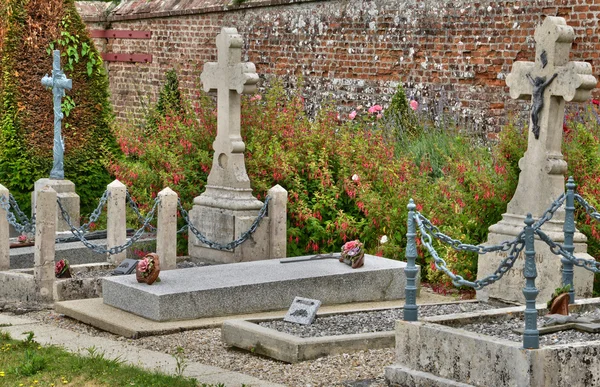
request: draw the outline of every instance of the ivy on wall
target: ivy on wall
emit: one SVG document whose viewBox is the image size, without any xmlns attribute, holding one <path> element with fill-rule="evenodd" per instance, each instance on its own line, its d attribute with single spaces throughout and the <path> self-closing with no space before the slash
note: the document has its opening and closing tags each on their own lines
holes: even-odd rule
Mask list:
<svg viewBox="0 0 600 387">
<path fill-rule="evenodd" d="M 52 165 L 53 127 L 52 92 L 42 87 L 41 78 L 52 71 L 51 49 L 61 50 L 63 68 L 67 76 L 73 80 L 73 87 L 64 99 L 62 108 L 65 115 L 62 132 L 65 142 L 65 178 L 74 182 L 82 204 L 82 214 L 86 214 L 95 207 L 97 200 L 111 179 L 105 168 L 108 161 L 119 152 L 110 127 L 113 117 L 108 91 L 108 80 L 101 59 L 88 34 L 85 26 L 77 13 L 73 0 L 0 0 L 2 11 L 0 33 L 0 183 L 8 188 L 22 207 L 29 210 L 29 196 L 37 179 L 49 176 Z"/>
</svg>

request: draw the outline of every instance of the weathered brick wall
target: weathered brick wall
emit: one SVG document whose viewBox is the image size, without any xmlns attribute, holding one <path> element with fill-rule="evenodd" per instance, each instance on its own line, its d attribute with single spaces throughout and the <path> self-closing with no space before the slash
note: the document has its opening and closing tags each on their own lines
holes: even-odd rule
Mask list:
<svg viewBox="0 0 600 387">
<path fill-rule="evenodd" d="M 295 0 L 251 0 L 241 6 L 228 6 L 225 0 L 175 0 L 147 1 L 126 1 L 107 15 L 81 2 L 82 15 L 91 29 L 98 28 L 152 31 L 152 40 L 98 39 L 97 43 L 105 52 L 153 54 L 153 62 L 149 64 L 107 63 L 113 100 L 118 117 L 140 116 L 147 102 L 155 100 L 167 69 L 177 68 L 183 89 L 192 90 L 197 86 L 203 62 L 216 60 L 215 36 L 222 26 L 235 26 L 245 39 L 244 56 L 255 64 L 264 82 L 273 76 L 281 77 L 287 85 L 293 85 L 298 76 L 303 76 L 305 96 L 311 110 L 331 99 L 345 111 L 356 105 L 387 104 L 399 80 L 406 85 L 408 95 L 418 100 L 422 106 L 437 112 L 443 107 L 452 116 L 465 117 L 480 130 L 492 136 L 510 116 L 523 109 L 508 96 L 504 80 L 515 60 L 534 60 L 533 30 L 547 15 L 564 17 L 575 30 L 576 38 L 571 54 L 572 60 L 588 61 L 593 65 L 595 76 L 599 73 L 600 0 L 512 0 L 502 1 L 480 0 L 331 0 L 317 1 Z"/>
</svg>

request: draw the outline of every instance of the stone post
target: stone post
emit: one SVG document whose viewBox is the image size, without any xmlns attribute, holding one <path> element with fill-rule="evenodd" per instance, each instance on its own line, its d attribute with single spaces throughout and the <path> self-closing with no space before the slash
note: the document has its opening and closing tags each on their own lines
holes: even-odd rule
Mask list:
<svg viewBox="0 0 600 387">
<path fill-rule="evenodd" d="M 574 213 L 575 208 L 574 203 L 575 185 L 573 177 L 569 177 L 567 185 L 566 184 L 567 190 L 565 201 L 565 220 L 563 228 L 564 232 L 564 250 L 572 255 L 575 249 L 574 242 L 574 234 L 576 230 L 575 224 Z M 574 270 L 573 263 L 567 259 L 561 256 L 562 268 L 562 282 L 563 286 L 570 285 L 569 296 L 570 294 L 570 304 L 574 303 L 575 299 L 574 283 L 573 280 Z"/>
<path fill-rule="evenodd" d="M 107 186 L 108 192 L 107 215 L 107 249 L 123 245 L 126 241 L 126 186 L 118 180 L 115 180 Z M 109 256 L 108 261 L 115 265 L 119 265 L 126 257 L 126 253 L 124 250 L 123 252 Z"/>
<path fill-rule="evenodd" d="M 267 194 L 270 198 L 268 206 L 268 215 L 270 223 L 270 258 L 285 258 L 287 255 L 286 247 L 287 247 L 287 192 L 284 188 L 279 185 L 276 185 L 269 190 Z"/>
<path fill-rule="evenodd" d="M 535 285 L 535 280 L 537 276 L 537 272 L 535 259 L 534 232 L 532 225 L 535 223 L 531 214 L 527 214 L 525 221 L 526 227 L 524 228 L 525 232 L 525 251 L 524 276 L 526 280 L 526 284 L 523 291 L 526 301 L 526 308 L 524 313 L 525 319 L 525 328 L 523 336 L 523 347 L 527 349 L 539 349 L 539 332 L 537 328 L 537 318 L 536 299 L 539 292 Z"/>
<path fill-rule="evenodd" d="M 10 269 L 9 238 L 9 226 L 7 218 L 7 211 L 0 206 L 0 271 L 5 271 Z M 7 204 L 9 199 L 9 192 L 7 188 L 0 184 L 0 195 L 5 197 Z"/>
<path fill-rule="evenodd" d="M 405 298 L 405 304 L 403 312 L 403 317 L 404 321 L 418 321 L 418 308 L 416 304 L 416 295 L 417 291 L 416 282 L 416 276 L 419 269 L 414 265 L 417 257 L 416 234 L 415 220 L 414 219 L 416 206 L 411 198 L 407 207 L 408 208 L 407 231 L 407 245 L 405 255 L 407 260 L 407 264 L 404 270 L 406 275 Z"/>
<path fill-rule="evenodd" d="M 55 190 L 47 186 L 38 191 L 36 202 L 36 225 L 35 240 L 34 263 L 34 282 L 37 296 L 39 301 L 48 302 L 53 302 L 53 290 L 55 279 L 54 267 L 55 251 L 57 199 L 57 194 Z"/>
<path fill-rule="evenodd" d="M 177 208 L 178 194 L 168 187 L 158 193 L 158 197 L 161 201 L 158 205 L 157 238 L 157 242 L 156 253 L 158 254 L 161 264 L 161 270 L 168 270 L 176 268 L 177 227 Z"/>
</svg>

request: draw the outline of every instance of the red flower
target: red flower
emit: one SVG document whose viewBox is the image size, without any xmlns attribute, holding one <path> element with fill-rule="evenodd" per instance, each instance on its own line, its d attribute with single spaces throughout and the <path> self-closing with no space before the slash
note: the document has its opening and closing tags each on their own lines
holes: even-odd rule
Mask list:
<svg viewBox="0 0 600 387">
<path fill-rule="evenodd" d="M 600 100 L 594 99 L 591 100 L 592 104 L 593 104 L 597 106 L 600 106 Z"/>
</svg>

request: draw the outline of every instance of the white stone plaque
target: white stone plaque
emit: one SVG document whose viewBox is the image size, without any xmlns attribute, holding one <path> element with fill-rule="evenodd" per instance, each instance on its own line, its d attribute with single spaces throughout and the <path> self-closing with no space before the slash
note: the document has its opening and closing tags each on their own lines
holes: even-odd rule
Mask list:
<svg viewBox="0 0 600 387">
<path fill-rule="evenodd" d="M 309 325 L 313 323 L 316 317 L 316 314 L 321 304 L 321 301 L 313 299 L 309 299 L 300 297 L 295 297 L 285 317 L 284 316 L 284 321 L 305 325 Z"/>
</svg>

